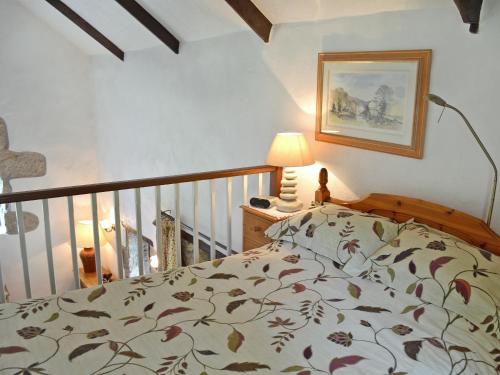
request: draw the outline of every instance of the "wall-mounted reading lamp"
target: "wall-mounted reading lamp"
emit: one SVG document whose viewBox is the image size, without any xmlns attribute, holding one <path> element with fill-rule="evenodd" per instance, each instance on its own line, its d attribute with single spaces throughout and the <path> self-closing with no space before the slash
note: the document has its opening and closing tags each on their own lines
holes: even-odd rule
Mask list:
<svg viewBox="0 0 500 375">
<path fill-rule="evenodd" d="M 491 195 L 488 213 L 487 220 L 487 225 L 490 226 L 494 207 L 495 199 L 498 177 L 498 171 L 494 161 L 479 137 L 468 120 L 462 112 L 455 107 L 449 104 L 443 99 L 436 95 L 430 94 L 426 97 L 429 101 L 442 107 L 443 107 L 443 113 L 445 108 L 449 108 L 458 113 L 464 121 L 470 131 L 479 145 L 492 166 L 494 171 L 494 178 L 492 187 L 491 191 Z"/>
</svg>

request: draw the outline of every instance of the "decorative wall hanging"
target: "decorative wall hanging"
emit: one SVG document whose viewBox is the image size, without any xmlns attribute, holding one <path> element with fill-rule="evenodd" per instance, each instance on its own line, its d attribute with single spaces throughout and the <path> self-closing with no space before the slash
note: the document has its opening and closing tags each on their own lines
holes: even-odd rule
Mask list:
<svg viewBox="0 0 500 375">
<path fill-rule="evenodd" d="M 317 111 L 316 132 L 316 140 L 422 159 L 427 106 L 426 96 L 428 92 L 432 50 L 407 50 L 401 51 L 328 53 L 319 53 L 318 60 Z"/>
<path fill-rule="evenodd" d="M 176 252 L 175 231 L 175 218 L 166 212 L 161 212 L 161 223 L 160 221 L 161 229 L 161 248 L 157 246 L 158 268 L 157 266 L 159 272 L 169 271 L 173 269 L 177 266 Z M 157 226 L 156 220 L 154 220 L 153 225 Z"/>
<path fill-rule="evenodd" d="M 9 140 L 7 126 L 4 120 L 0 117 L 0 185 L 1 193 L 4 194 L 12 192 L 12 188 L 10 182 L 13 179 L 19 178 L 40 177 L 46 175 L 46 159 L 42 154 L 33 152 L 16 152 L 9 150 Z M 18 233 L 17 224 L 17 218 L 15 208 L 3 203 L 0 207 L 0 234 L 6 234 L 13 235 Z M 38 227 L 39 223 L 38 217 L 32 213 L 27 212 L 23 212 L 23 216 L 25 231 L 29 232 L 34 230 Z"/>
</svg>

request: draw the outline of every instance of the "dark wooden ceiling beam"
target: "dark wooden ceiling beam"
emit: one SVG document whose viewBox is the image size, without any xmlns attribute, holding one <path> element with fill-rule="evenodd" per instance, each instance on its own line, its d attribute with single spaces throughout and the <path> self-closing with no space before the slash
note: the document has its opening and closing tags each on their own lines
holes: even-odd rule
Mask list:
<svg viewBox="0 0 500 375">
<path fill-rule="evenodd" d="M 273 25 L 259 9 L 255 5 L 251 0 L 225 0 L 236 12 L 257 34 L 265 43 L 269 42 L 270 33 Z"/>
<path fill-rule="evenodd" d="M 179 53 L 179 47 L 180 43 L 178 39 L 172 34 L 156 19 L 145 9 L 139 4 L 134 0 L 115 0 L 145 27 L 158 38 L 174 52 L 177 54 Z"/>
<path fill-rule="evenodd" d="M 105 48 L 121 60 L 123 61 L 125 56 L 124 52 L 100 32 L 84 19 L 64 3 L 59 0 L 46 0 L 46 1 L 79 27 L 82 30 L 90 36 Z"/>
<path fill-rule="evenodd" d="M 483 0 L 454 0 L 454 1 L 460 12 L 462 19 L 464 23 L 470 24 L 469 32 L 473 33 L 478 33 L 479 28 L 480 16 Z"/>
</svg>

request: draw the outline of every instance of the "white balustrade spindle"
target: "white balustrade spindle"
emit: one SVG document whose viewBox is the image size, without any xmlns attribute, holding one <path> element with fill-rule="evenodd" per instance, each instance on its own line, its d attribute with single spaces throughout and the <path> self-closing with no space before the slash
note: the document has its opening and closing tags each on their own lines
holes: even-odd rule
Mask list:
<svg viewBox="0 0 500 375">
<path fill-rule="evenodd" d="M 6 298 L 4 288 L 3 277 L 2 272 L 2 268 L 0 263 L 0 304 L 6 302 Z"/>
<path fill-rule="evenodd" d="M 210 182 L 210 221 L 210 259 L 212 260 L 216 258 L 216 182 L 213 178 Z"/>
<path fill-rule="evenodd" d="M 232 179 L 233 178 L 229 177 L 226 179 L 227 183 L 227 244 L 226 255 L 229 255 L 228 256 L 232 254 Z"/>
<path fill-rule="evenodd" d="M 50 223 L 50 214 L 48 200 L 46 199 L 42 199 L 44 219 L 45 236 L 46 250 L 49 278 L 51 294 L 55 294 L 56 292 L 55 277 L 53 257 L 52 240 L 51 236 Z"/>
<path fill-rule="evenodd" d="M 200 252 L 199 245 L 199 214 L 198 191 L 198 181 L 192 182 L 193 214 L 193 264 L 199 263 L 199 250 Z"/>
<path fill-rule="evenodd" d="M 114 191 L 113 197 L 114 201 L 114 208 L 115 230 L 115 241 L 116 247 L 117 261 L 118 273 L 119 279 L 123 279 L 124 275 L 123 268 L 123 257 L 122 246 L 121 227 L 120 202 L 119 191 Z"/>
<path fill-rule="evenodd" d="M 161 244 L 162 236 L 162 231 L 161 208 L 161 186 L 156 186 L 155 189 L 155 209 L 156 215 L 155 213 L 156 219 L 156 246 L 157 256 L 158 258 L 161 251 L 162 243 Z M 161 271 L 165 271 L 160 267 L 160 261 L 158 264 L 159 269 L 157 270 Z"/>
<path fill-rule="evenodd" d="M 74 205 L 73 196 L 67 197 L 68 215 L 69 225 L 70 241 L 72 260 L 72 264 L 74 284 L 75 288 L 78 289 L 80 288 L 79 274 L 78 259 L 78 255 L 77 248 L 75 227 L 74 210 Z"/>
<path fill-rule="evenodd" d="M 248 175 L 244 175 L 243 178 L 243 203 L 244 205 L 248 204 Z"/>
<path fill-rule="evenodd" d="M 97 281 L 98 285 L 102 285 L 103 279 L 102 273 L 101 254 L 100 244 L 99 229 L 99 222 L 97 202 L 97 197 L 96 193 L 92 193 L 91 196 L 92 218 L 93 237 L 94 241 L 95 260 Z"/>
<path fill-rule="evenodd" d="M 135 188 L 135 197 L 136 219 L 137 243 L 139 266 L 139 273 L 141 276 L 144 275 L 144 253 L 143 248 L 142 225 L 142 217 L 141 196 L 141 192 L 140 188 Z"/>
<path fill-rule="evenodd" d="M 181 240 L 181 221 L 180 192 L 180 188 L 179 184 L 175 184 L 175 233 L 176 255 L 177 266 L 180 267 L 182 264 Z"/>
<path fill-rule="evenodd" d="M 16 214 L 18 231 L 20 246 L 22 262 L 24 280 L 26 297 L 31 299 L 31 290 L 29 269 L 26 240 L 25 231 L 23 210 L 22 209 L 22 203 L 17 201 L 16 206 Z"/>
</svg>

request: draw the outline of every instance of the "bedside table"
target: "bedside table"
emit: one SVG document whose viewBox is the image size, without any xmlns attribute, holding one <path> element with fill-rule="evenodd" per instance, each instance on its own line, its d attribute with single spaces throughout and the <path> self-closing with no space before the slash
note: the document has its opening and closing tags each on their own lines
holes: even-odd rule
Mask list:
<svg viewBox="0 0 500 375">
<path fill-rule="evenodd" d="M 262 209 L 253 207 L 246 205 L 242 205 L 241 207 L 243 211 L 243 251 L 250 250 L 267 244 L 272 242 L 272 240 L 266 237 L 264 232 L 273 224 L 294 215 L 299 212 L 291 213 L 285 213 L 278 211 L 275 207 L 270 209 Z"/>
<path fill-rule="evenodd" d="M 80 284 L 81 288 L 91 288 L 97 286 L 97 274 L 95 273 L 85 273 L 82 267 L 79 269 L 80 273 Z M 102 267 L 102 275 L 111 273 L 109 269 L 105 267 Z M 111 281 L 111 282 L 116 281 L 116 277 L 112 274 Z"/>
</svg>

